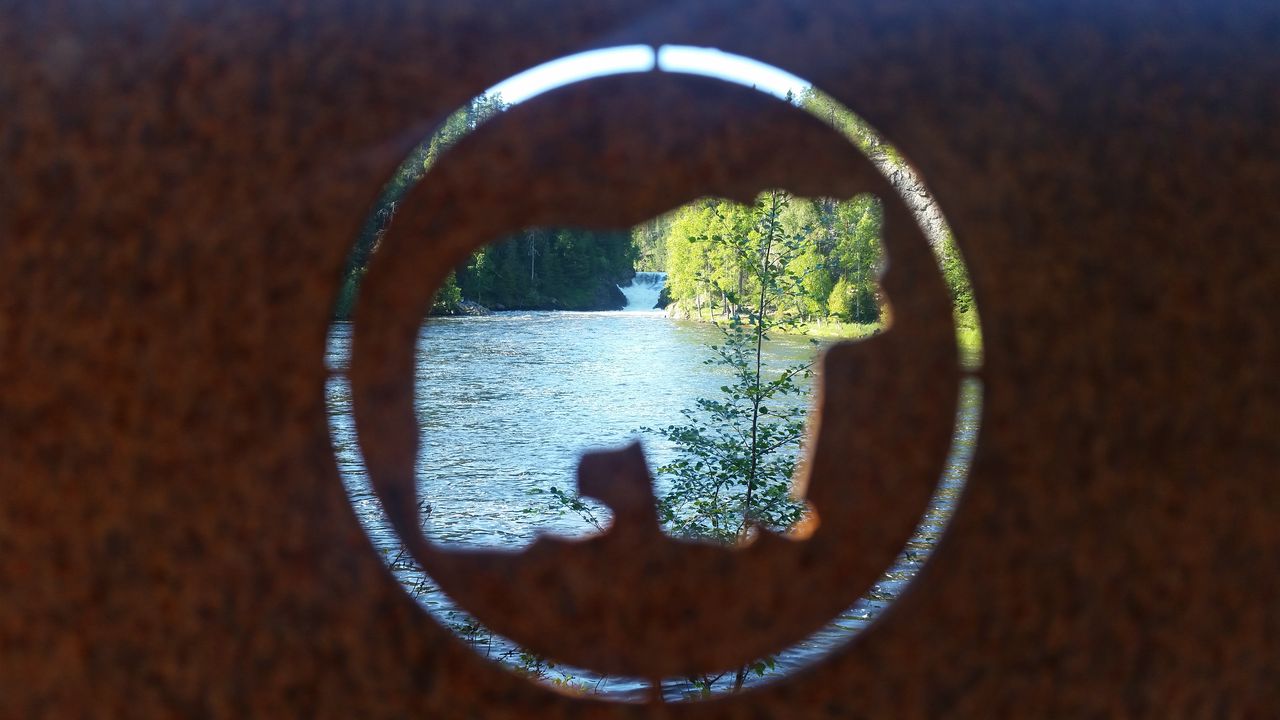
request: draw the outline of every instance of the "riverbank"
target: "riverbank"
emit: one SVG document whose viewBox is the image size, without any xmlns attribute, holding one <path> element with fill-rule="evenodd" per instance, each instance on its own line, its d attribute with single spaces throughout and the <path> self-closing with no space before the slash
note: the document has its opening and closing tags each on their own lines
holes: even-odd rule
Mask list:
<svg viewBox="0 0 1280 720">
<path fill-rule="evenodd" d="M 563 301 L 555 297 L 543 296 L 533 296 L 512 301 L 508 304 L 498 302 L 484 303 L 461 295 L 456 285 L 447 285 L 437 297 L 429 314 L 433 317 L 458 317 L 485 316 L 504 311 L 613 311 L 627 309 L 630 300 L 617 284 L 609 280 L 602 280 L 591 285 L 586 291 L 575 293 Z M 353 298 L 339 304 L 334 320 L 352 320 L 350 311 L 353 304 Z M 625 282 L 630 283 L 632 278 L 628 277 Z"/>
<path fill-rule="evenodd" d="M 791 329 L 778 331 L 784 334 L 801 335 L 817 339 L 834 341 L 859 339 L 872 336 L 884 329 L 883 323 L 848 323 L 830 320 L 799 324 Z M 982 350 L 982 341 L 981 332 L 976 313 L 970 311 L 956 316 L 957 340 L 958 348 L 963 358 L 979 358 Z"/>
<path fill-rule="evenodd" d="M 451 316 L 456 317 L 485 316 L 492 315 L 494 310 L 471 300 L 463 299 L 445 306 L 438 304 L 431 311 L 431 316 Z"/>
<path fill-rule="evenodd" d="M 830 319 L 805 322 L 773 330 L 772 334 L 807 337 L 825 341 L 855 340 L 872 336 L 884 330 L 884 323 L 853 323 Z M 980 326 L 976 312 L 970 311 L 956 315 L 957 343 L 962 357 L 972 359 L 981 357 L 982 341 Z M 673 305 L 668 308 L 668 316 L 673 319 L 713 324 L 715 321 L 681 312 Z"/>
</svg>

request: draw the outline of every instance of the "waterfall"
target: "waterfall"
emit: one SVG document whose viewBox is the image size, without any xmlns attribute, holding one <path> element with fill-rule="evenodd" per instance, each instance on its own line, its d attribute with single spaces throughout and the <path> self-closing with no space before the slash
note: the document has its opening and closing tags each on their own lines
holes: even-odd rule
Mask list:
<svg viewBox="0 0 1280 720">
<path fill-rule="evenodd" d="M 638 312 L 651 311 L 657 308 L 660 294 L 666 282 L 667 272 L 637 272 L 629 284 L 618 286 L 627 299 L 626 312 Z"/>
</svg>

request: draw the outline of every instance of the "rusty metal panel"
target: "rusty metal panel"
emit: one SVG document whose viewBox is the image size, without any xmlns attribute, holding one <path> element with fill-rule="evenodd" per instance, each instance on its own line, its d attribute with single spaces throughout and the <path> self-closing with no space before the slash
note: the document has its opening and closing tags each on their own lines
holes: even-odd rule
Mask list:
<svg viewBox="0 0 1280 720">
<path fill-rule="evenodd" d="M 0 3 L 0 629 L 0 717 L 132 716 L 533 717 L 1267 717 L 1280 708 L 1280 355 L 1274 316 L 1280 281 L 1280 7 L 1240 2 L 1133 3 L 859 2 L 538 2 L 503 3 L 94 3 Z M 521 69 L 576 50 L 627 43 L 711 45 L 795 71 L 867 118 L 910 156 L 947 214 L 970 268 L 984 323 L 984 421 L 967 490 L 933 559 L 887 615 L 815 667 L 743 694 L 690 704 L 630 705 L 554 693 L 478 657 L 409 599 L 377 558 L 345 499 L 328 440 L 323 402 L 325 332 L 344 257 L 381 184 L 410 148 L 465 99 Z M 808 193 L 876 191 L 880 180 L 811 124 L 751 95 L 706 81 L 639 76 L 583 84 L 533 101 L 457 147 L 399 215 L 369 281 L 353 371 L 364 446 L 392 509 L 412 435 L 393 422 L 408 327 L 426 291 L 394 280 L 405 267 L 440 276 L 461 253 L 518 224 L 560 219 L 622 226 L 706 191 L 744 197 L 770 183 Z M 696 649 L 683 631 L 632 653 L 621 646 L 616 621 L 658 622 L 643 601 L 614 619 L 598 612 L 601 643 L 568 647 L 556 613 L 510 618 L 510 632 L 550 651 L 647 675 L 723 664 L 790 639 L 883 566 L 927 499 L 955 401 L 954 347 L 919 233 L 890 202 L 888 291 L 905 310 L 883 341 L 828 361 L 827 399 L 842 399 L 841 372 L 884 378 L 898 400 L 886 419 L 915 424 L 916 434 L 868 442 L 849 430 L 868 411 L 855 396 L 824 413 L 810 491 L 851 459 L 879 466 L 900 492 L 875 495 L 884 511 L 843 518 L 866 543 L 828 542 L 804 561 L 780 538 L 752 562 L 733 558 L 728 579 L 783 578 L 812 560 L 818 592 L 762 598 L 694 624 L 740 621 L 765 607 L 770 621 L 737 648 L 730 632 Z M 765 135 L 805 152 L 805 165 L 773 167 L 753 151 Z M 692 560 L 673 553 L 652 579 L 654 592 L 687 585 Z M 583 474 L 634 472 L 626 458 L 604 456 Z M 621 538 L 602 558 L 653 550 Z M 554 548 L 545 570 L 601 559 L 568 558 Z M 494 156 L 520 170 L 500 181 L 491 173 Z M 653 182 L 631 187 L 626 171 L 642 165 Z M 411 233 L 431 226 L 443 240 L 425 247 Z M 468 599 L 504 616 L 492 591 Z"/>
</svg>

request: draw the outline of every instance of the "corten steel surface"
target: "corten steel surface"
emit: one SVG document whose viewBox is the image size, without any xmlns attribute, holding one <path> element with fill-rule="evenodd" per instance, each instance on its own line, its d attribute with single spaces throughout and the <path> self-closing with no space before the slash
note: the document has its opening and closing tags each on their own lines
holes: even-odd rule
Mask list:
<svg viewBox="0 0 1280 720">
<path fill-rule="evenodd" d="M 594 2 L 586 7 L 544 0 L 503 4 L 387 3 L 378 5 L 223 3 L 0 4 L 0 717 L 128 716 L 537 717 L 1269 717 L 1280 709 L 1280 400 L 1275 311 L 1280 279 L 1280 8 L 1264 3 L 1014 3 Z M 816 667 L 752 692 L 703 704 L 631 706 L 560 696 L 483 661 L 420 610 L 383 568 L 348 507 L 329 446 L 323 401 L 325 327 L 345 253 L 381 182 L 435 122 L 476 92 L 532 64 L 583 48 L 634 42 L 704 44 L 759 58 L 808 78 L 868 119 L 913 160 L 946 212 L 970 267 L 985 329 L 984 418 L 972 475 L 948 533 L 914 584 L 875 625 Z M 492 223 L 591 211 L 610 222 L 644 218 L 665 199 L 638 192 L 629 204 L 574 175 L 565 158 L 593 159 L 607 173 L 698 128 L 658 124 L 574 137 L 574 146 L 514 146 L 508 163 L 528 162 L 562 187 L 530 178 L 528 206 Z M 737 193 L 732 151 L 694 171 L 652 156 L 653 185 L 677 200 L 721 186 Z M 643 78 L 629 78 L 591 101 L 583 84 L 574 123 L 653 117 Z M 870 567 L 894 530 L 865 509 L 871 550 L 850 544 L 837 562 Z M 930 378 L 892 413 L 928 418 L 949 408 Z M 459 188 L 500 197 L 502 168 L 456 165 Z M 891 445 L 848 460 L 885 468 L 930 461 Z M 903 378 L 928 374 L 928 337 L 900 348 Z M 707 97 L 750 114 L 760 105 L 710 83 Z M 906 514 L 921 490 L 914 486 L 883 509 Z M 799 144 L 809 137 L 779 118 L 778 136 Z M 754 134 L 726 140 L 741 151 L 761 141 Z M 412 438 L 367 439 L 403 451 Z M 542 208 L 537 197 L 575 200 Z M 535 122 L 535 107 L 509 122 Z"/>
</svg>

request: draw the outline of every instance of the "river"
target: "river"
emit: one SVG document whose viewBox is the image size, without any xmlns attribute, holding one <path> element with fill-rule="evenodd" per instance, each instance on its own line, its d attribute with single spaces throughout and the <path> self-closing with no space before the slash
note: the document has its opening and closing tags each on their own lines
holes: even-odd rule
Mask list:
<svg viewBox="0 0 1280 720">
<path fill-rule="evenodd" d="M 580 536 L 593 529 L 578 516 L 555 511 L 545 491 L 554 486 L 572 494 L 577 460 L 585 449 L 615 447 L 639 437 L 652 469 L 673 457 L 670 445 L 640 428 L 676 425 L 698 397 L 714 397 L 729 376 L 723 368 L 706 363 L 720 332 L 709 324 L 674 321 L 652 308 L 662 283 L 643 277 L 625 292 L 631 304 L 619 312 L 513 312 L 467 318 L 431 318 L 420 335 L 415 403 L 423 439 L 418 469 L 420 493 L 430 508 L 425 531 L 434 541 L 462 546 L 526 547 L 541 531 Z M 976 429 L 976 391 L 970 387 L 958 423 L 957 443 L 935 503 L 904 554 L 865 599 L 804 644 L 778 655 L 776 674 L 810 663 L 872 620 L 914 574 L 940 532 L 964 478 Z M 341 374 L 349 351 L 351 325 L 335 322 L 329 342 L 329 364 L 335 373 L 327 388 L 330 428 L 339 466 L 355 511 L 380 551 L 394 558 L 400 544 L 386 527 L 363 472 L 350 413 L 349 389 Z M 457 626 L 472 622 L 416 572 L 400 565 L 393 568 L 424 606 L 440 620 Z M 644 684 L 634 680 L 595 677 L 586 672 L 555 667 L 547 678 L 614 696 L 640 696 Z M 766 347 L 766 362 L 773 366 L 806 361 L 814 356 L 815 346 L 803 337 L 777 336 Z M 500 639 L 490 643 L 482 632 L 481 652 L 518 659 Z M 674 699 L 689 691 L 683 681 L 672 681 L 663 691 Z"/>
</svg>

